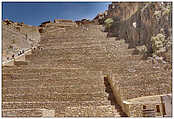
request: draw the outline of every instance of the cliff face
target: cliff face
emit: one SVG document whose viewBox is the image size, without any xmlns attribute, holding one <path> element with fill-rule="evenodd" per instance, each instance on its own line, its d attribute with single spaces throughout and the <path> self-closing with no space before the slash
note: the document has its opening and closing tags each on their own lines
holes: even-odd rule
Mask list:
<svg viewBox="0 0 174 119">
<path fill-rule="evenodd" d="M 111 3 L 113 4 L 109 5 L 108 10 L 108 16 L 106 17 L 120 17 L 120 20 L 126 20 L 136 12 L 138 8 L 141 4 L 139 3 L 131 3 L 123 2 L 125 3 L 117 2 L 115 3 Z"/>
<path fill-rule="evenodd" d="M 172 26 L 171 21 L 172 21 L 171 17 L 172 13 L 171 6 L 172 6 L 170 2 L 166 2 L 162 3 L 162 2 L 155 3 L 150 2 L 144 3 L 133 3 L 123 2 L 125 3 L 120 2 L 116 2 L 109 5 L 107 12 L 107 15 L 103 15 L 102 19 L 104 21 L 109 18 L 112 18 L 114 21 L 111 26 L 110 29 L 106 30 L 108 32 L 108 36 L 111 37 L 118 37 L 119 39 L 123 38 L 129 44 L 129 48 L 135 48 L 139 46 L 145 45 L 149 53 L 154 53 L 152 38 L 153 37 L 158 36 L 156 35 L 161 34 L 165 36 L 165 42 L 169 43 L 170 45 L 171 39 L 171 33 Z M 163 48 L 167 49 L 165 45 L 163 43 Z M 101 19 L 97 18 L 100 20 L 101 22 Z M 104 24 L 104 22 L 101 23 Z"/>
</svg>

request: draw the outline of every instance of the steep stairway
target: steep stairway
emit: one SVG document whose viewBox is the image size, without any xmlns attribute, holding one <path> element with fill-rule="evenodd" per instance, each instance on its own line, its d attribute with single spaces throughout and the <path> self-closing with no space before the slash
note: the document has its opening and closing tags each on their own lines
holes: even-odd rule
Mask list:
<svg viewBox="0 0 174 119">
<path fill-rule="evenodd" d="M 126 116 L 119 105 L 115 102 L 114 97 L 107 81 L 104 77 L 104 73 L 102 72 L 107 72 L 108 67 L 114 64 L 115 60 L 114 62 L 110 57 L 107 52 L 106 46 L 111 46 L 115 43 L 115 40 L 106 40 L 106 34 L 103 34 L 100 30 L 102 26 L 94 25 L 89 25 L 88 30 L 84 30 L 76 27 L 68 28 L 64 31 L 58 32 L 52 28 L 54 32 L 48 33 L 43 33 L 41 37 L 40 47 L 43 49 L 38 49 L 34 50 L 32 54 L 26 56 L 27 65 L 23 65 L 8 67 L 3 67 L 2 72 L 3 73 L 2 78 L 2 113 L 4 117 L 119 117 Z"/>
</svg>

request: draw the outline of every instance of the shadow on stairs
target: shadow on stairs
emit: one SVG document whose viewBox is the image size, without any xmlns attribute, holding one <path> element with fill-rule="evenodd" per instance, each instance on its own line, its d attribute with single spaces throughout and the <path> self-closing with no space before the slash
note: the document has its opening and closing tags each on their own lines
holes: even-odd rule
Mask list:
<svg viewBox="0 0 174 119">
<path fill-rule="evenodd" d="M 105 92 L 108 93 L 108 100 L 110 101 L 111 105 L 115 106 L 115 110 L 117 110 L 117 111 L 121 116 L 122 117 L 128 117 L 123 111 L 121 108 L 122 107 L 118 104 L 117 103 L 112 91 L 111 87 L 108 81 L 108 79 L 109 78 L 105 77 L 104 78 Z"/>
</svg>

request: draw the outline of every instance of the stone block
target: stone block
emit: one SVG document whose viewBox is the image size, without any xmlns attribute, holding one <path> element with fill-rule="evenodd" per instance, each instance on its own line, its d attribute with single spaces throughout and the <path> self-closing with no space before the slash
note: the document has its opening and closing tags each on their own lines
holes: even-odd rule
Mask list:
<svg viewBox="0 0 174 119">
<path fill-rule="evenodd" d="M 14 65 L 27 65 L 28 63 L 24 61 L 14 61 Z"/>
<path fill-rule="evenodd" d="M 172 96 L 170 95 L 164 95 L 163 97 L 162 95 L 162 100 L 164 104 L 165 108 L 164 106 L 166 114 L 165 116 L 171 117 L 172 115 Z"/>
<path fill-rule="evenodd" d="M 3 66 L 14 66 L 14 60 L 11 60 L 11 61 L 4 63 Z"/>
<path fill-rule="evenodd" d="M 55 110 L 53 110 L 43 109 L 42 112 L 42 117 L 55 117 Z"/>
<path fill-rule="evenodd" d="M 16 117 L 17 115 L 15 111 L 2 111 L 2 117 Z"/>
</svg>

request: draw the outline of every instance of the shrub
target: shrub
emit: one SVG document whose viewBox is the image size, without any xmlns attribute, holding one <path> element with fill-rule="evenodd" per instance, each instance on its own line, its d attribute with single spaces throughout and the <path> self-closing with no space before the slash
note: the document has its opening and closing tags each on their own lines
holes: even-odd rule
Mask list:
<svg viewBox="0 0 174 119">
<path fill-rule="evenodd" d="M 160 55 L 165 52 L 166 52 L 165 43 L 166 45 L 165 36 L 162 34 L 161 33 L 157 34 L 157 35 L 152 37 L 151 40 L 152 47 L 153 53 L 153 55 Z"/>
</svg>

